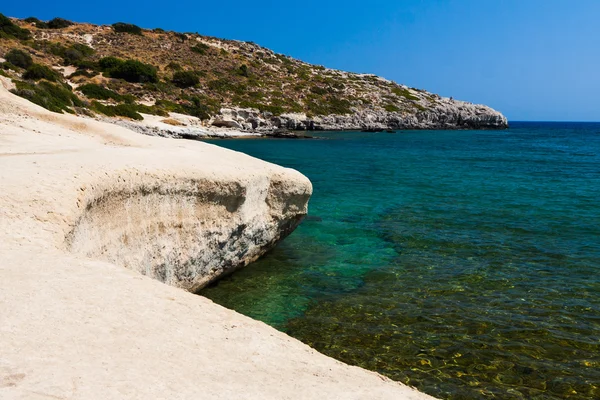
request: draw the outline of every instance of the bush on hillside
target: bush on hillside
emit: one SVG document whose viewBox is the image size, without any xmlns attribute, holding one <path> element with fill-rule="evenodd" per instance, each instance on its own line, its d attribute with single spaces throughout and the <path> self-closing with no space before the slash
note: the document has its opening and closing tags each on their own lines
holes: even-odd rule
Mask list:
<svg viewBox="0 0 600 400">
<path fill-rule="evenodd" d="M 418 97 L 414 95 L 407 89 L 406 89 L 399 87 L 395 87 L 391 89 L 392 93 L 396 94 L 398 96 L 403 97 L 410 100 L 419 100 L 419 97 Z"/>
<path fill-rule="evenodd" d="M 114 78 L 127 80 L 127 82 L 135 83 L 158 82 L 157 70 L 154 66 L 135 60 L 123 60 L 113 57 L 105 57 L 99 61 L 99 65 L 106 75 Z"/>
<path fill-rule="evenodd" d="M 57 56 L 62 57 L 65 65 L 79 65 L 77 64 L 95 53 L 94 49 L 84 44 L 76 43 L 66 47 L 59 43 L 44 41 L 36 48 Z"/>
<path fill-rule="evenodd" d="M 115 92 L 100 85 L 94 84 L 86 84 L 77 88 L 77 90 L 81 91 L 85 96 L 91 99 L 95 99 L 104 100 L 112 99 L 116 101 L 122 101 L 124 97 Z"/>
<path fill-rule="evenodd" d="M 29 23 L 33 23 L 37 28 L 44 29 L 48 28 L 48 24 L 46 22 L 42 21 L 35 17 L 29 17 L 25 19 L 24 20 L 24 21 Z"/>
<path fill-rule="evenodd" d="M 187 40 L 188 38 L 186 34 L 177 32 L 174 32 L 175 37 L 179 39 L 183 42 Z"/>
<path fill-rule="evenodd" d="M 29 30 L 21 28 L 15 24 L 8 18 L 2 14 L 0 14 L 0 38 L 9 39 L 13 38 L 21 40 L 28 40 L 31 38 L 31 34 Z"/>
<path fill-rule="evenodd" d="M 393 104 L 386 104 L 384 107 L 384 109 L 388 112 L 397 112 L 401 110 L 396 106 Z"/>
<path fill-rule="evenodd" d="M 61 29 L 74 25 L 74 23 L 68 20 L 62 18 L 58 18 L 58 17 L 51 20 L 47 23 L 48 28 L 51 29 Z"/>
<path fill-rule="evenodd" d="M 311 92 L 318 95 L 325 95 L 328 93 L 327 89 L 316 86 L 314 86 L 310 88 L 310 90 Z"/>
<path fill-rule="evenodd" d="M 108 116 L 121 116 L 129 118 L 136 120 L 143 120 L 143 117 L 138 113 L 135 105 L 129 104 L 121 104 L 114 106 L 107 106 L 100 103 L 96 101 L 91 103 L 91 108 L 97 112 L 101 113 Z"/>
<path fill-rule="evenodd" d="M 244 64 L 240 66 L 239 69 L 238 73 L 242 76 L 247 77 L 249 77 L 249 70 L 247 65 L 245 64 Z"/>
<path fill-rule="evenodd" d="M 98 64 L 99 63 L 89 60 L 81 60 L 76 63 L 77 69 L 80 70 L 90 70 L 96 72 L 96 74 L 101 71 L 101 69 Z"/>
<path fill-rule="evenodd" d="M 2 62 L 4 63 L 0 63 L 0 68 L 3 70 L 12 70 L 16 72 L 17 72 L 21 69 L 9 62 Z"/>
<path fill-rule="evenodd" d="M 99 60 L 98 65 L 102 71 L 108 71 L 122 64 L 123 62 L 124 61 L 115 57 L 109 56 L 110 57 L 105 57 Z"/>
<path fill-rule="evenodd" d="M 43 79 L 50 81 L 60 81 L 61 79 L 59 74 L 55 71 L 46 66 L 34 63 L 29 67 L 23 75 L 23 78 L 27 80 L 32 80 L 37 81 Z"/>
<path fill-rule="evenodd" d="M 203 43 L 197 43 L 196 45 L 190 48 L 190 50 L 199 54 L 206 54 L 206 53 L 210 48 L 211 47 Z"/>
<path fill-rule="evenodd" d="M 90 72 L 85 69 L 77 69 L 75 72 L 68 76 L 68 79 L 72 79 L 79 76 L 83 76 L 88 78 L 92 78 L 98 75 L 98 72 L 94 71 L 92 71 Z"/>
<path fill-rule="evenodd" d="M 157 72 L 156 68 L 152 65 L 146 64 L 136 60 L 127 60 L 109 71 L 111 77 L 123 79 L 129 82 L 135 83 L 156 82 L 158 81 Z"/>
<path fill-rule="evenodd" d="M 16 89 L 12 90 L 13 93 L 45 108 L 51 111 L 61 113 L 64 111 L 71 113 L 75 112 L 70 107 L 84 107 L 82 101 L 65 86 L 44 81 L 37 84 L 33 84 L 16 80 Z"/>
<path fill-rule="evenodd" d="M 112 26 L 116 33 L 117 32 L 122 33 L 128 33 L 142 36 L 142 30 L 139 26 L 132 24 L 120 22 L 119 22 L 112 24 Z"/>
<path fill-rule="evenodd" d="M 81 61 L 90 56 L 94 54 L 95 51 L 90 47 L 83 44 L 76 43 L 67 48 L 66 48 L 62 56 L 64 61 L 64 65 L 77 65 Z"/>
<path fill-rule="evenodd" d="M 186 88 L 194 86 L 198 84 L 200 80 L 198 76 L 194 72 L 188 71 L 178 71 L 173 75 L 172 82 L 177 86 L 181 88 Z"/>
<path fill-rule="evenodd" d="M 182 66 L 179 64 L 175 62 L 170 62 L 166 67 L 166 69 L 169 69 L 174 71 L 178 71 L 182 70 Z"/>
<path fill-rule="evenodd" d="M 4 57 L 6 61 L 18 67 L 26 69 L 30 67 L 33 63 L 32 57 L 27 53 L 21 50 L 17 49 L 13 49 L 6 53 Z"/>
</svg>

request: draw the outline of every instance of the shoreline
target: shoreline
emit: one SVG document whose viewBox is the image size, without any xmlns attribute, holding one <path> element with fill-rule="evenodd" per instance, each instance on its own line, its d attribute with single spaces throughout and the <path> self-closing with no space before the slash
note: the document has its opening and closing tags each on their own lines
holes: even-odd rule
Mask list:
<svg viewBox="0 0 600 400">
<path fill-rule="evenodd" d="M 52 113 L 7 92 L 0 84 L 0 174 L 3 189 L 0 195 L 0 347 L 0 397 L 8 399 L 67 398 L 105 399 L 190 398 L 201 393 L 203 398 L 292 399 L 338 398 L 343 399 L 429 399 L 433 398 L 373 372 L 346 365 L 323 355 L 283 333 L 189 292 L 240 265 L 244 265 L 291 231 L 305 213 L 311 185 L 300 173 L 205 143 L 184 142 L 146 136 L 91 119 Z M 200 253 L 207 255 L 200 273 L 209 280 L 189 280 L 190 261 Z M 206 240 L 196 241 L 198 231 L 215 239 L 213 247 L 202 248 Z M 253 253 L 245 247 L 251 242 L 259 244 Z"/>
</svg>

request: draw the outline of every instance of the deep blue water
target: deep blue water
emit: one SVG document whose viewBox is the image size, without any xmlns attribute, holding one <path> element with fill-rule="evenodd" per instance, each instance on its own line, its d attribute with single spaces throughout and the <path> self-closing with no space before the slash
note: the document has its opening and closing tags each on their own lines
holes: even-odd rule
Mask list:
<svg viewBox="0 0 600 400">
<path fill-rule="evenodd" d="M 504 399 L 600 399 L 600 123 L 515 123 L 507 131 L 400 131 L 396 133 L 322 133 L 323 140 L 226 140 L 213 143 L 302 171 L 315 186 L 307 220 L 289 237 L 260 261 L 207 289 L 202 294 L 223 305 L 270 324 L 340 360 L 380 372 L 443 399 L 493 398 Z"/>
</svg>

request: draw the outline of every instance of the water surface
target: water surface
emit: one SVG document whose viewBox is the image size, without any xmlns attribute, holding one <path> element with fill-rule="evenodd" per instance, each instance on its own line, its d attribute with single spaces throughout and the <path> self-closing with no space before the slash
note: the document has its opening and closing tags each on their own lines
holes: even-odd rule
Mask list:
<svg viewBox="0 0 600 400">
<path fill-rule="evenodd" d="M 278 247 L 256 263 L 209 288 L 202 294 L 225 306 L 268 323 L 335 358 L 376 371 L 443 399 L 495 398 L 500 399 L 600 399 L 600 124 L 514 123 L 508 131 L 405 131 L 394 133 L 322 133 L 326 140 L 226 140 L 213 143 L 302 171 L 314 184 L 308 219 Z"/>
</svg>

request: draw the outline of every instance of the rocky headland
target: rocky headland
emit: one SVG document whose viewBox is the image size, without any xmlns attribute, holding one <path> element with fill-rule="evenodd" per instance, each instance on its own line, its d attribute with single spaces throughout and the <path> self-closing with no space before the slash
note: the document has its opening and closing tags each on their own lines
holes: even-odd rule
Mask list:
<svg viewBox="0 0 600 400">
<path fill-rule="evenodd" d="M 193 33 L 168 32 L 161 29 L 142 29 L 134 25 L 119 23 L 107 26 L 77 23 L 60 19 L 44 22 L 32 17 L 24 20 L 10 19 L 0 15 L 0 28 L 4 24 L 5 33 L 0 36 L 0 73 L 15 81 L 13 92 L 53 111 L 64 111 L 114 122 L 151 135 L 193 138 L 199 137 L 256 136 L 292 131 L 337 130 L 462 129 L 503 129 L 508 127 L 507 119 L 499 112 L 489 107 L 443 97 L 422 89 L 414 88 L 373 75 L 347 72 L 309 64 L 252 43 L 215 38 Z"/>
</svg>

